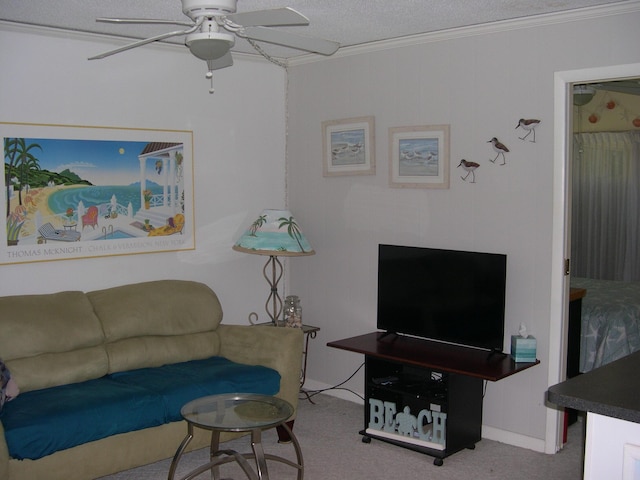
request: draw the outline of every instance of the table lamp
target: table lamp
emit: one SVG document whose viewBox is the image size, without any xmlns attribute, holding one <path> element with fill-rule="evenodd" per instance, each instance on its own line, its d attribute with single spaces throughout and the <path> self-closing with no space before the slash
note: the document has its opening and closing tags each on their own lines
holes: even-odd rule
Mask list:
<svg viewBox="0 0 640 480">
<path fill-rule="evenodd" d="M 276 325 L 282 311 L 283 302 L 278 292 L 278 285 L 283 273 L 282 264 L 278 258 L 280 256 L 292 257 L 314 255 L 315 253 L 292 214 L 287 210 L 265 209 L 233 246 L 234 250 L 250 254 L 265 255 L 270 257 L 263 269 L 263 274 L 270 286 L 271 290 L 265 305 L 266 311 L 274 325 Z"/>
</svg>

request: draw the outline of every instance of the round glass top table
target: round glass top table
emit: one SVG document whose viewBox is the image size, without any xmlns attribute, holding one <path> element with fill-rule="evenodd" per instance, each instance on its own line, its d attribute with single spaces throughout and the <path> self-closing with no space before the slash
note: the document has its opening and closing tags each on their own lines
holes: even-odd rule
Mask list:
<svg viewBox="0 0 640 480">
<path fill-rule="evenodd" d="M 193 437 L 193 427 L 211 430 L 210 461 L 186 474 L 181 480 L 190 480 L 210 469 L 213 480 L 219 480 L 219 465 L 236 461 L 250 480 L 268 480 L 267 459 L 286 464 L 298 470 L 297 480 L 303 480 L 304 467 L 301 449 L 298 441 L 286 422 L 294 412 L 292 405 L 286 401 L 274 396 L 255 394 L 232 393 L 208 396 L 196 399 L 184 405 L 181 410 L 181 415 L 187 423 L 187 434 L 175 454 L 170 467 L 168 479 L 173 480 L 179 461 Z M 282 457 L 264 453 L 261 439 L 263 431 L 276 427 L 284 428 L 289 435 L 295 450 L 297 463 Z M 220 432 L 250 432 L 253 453 L 241 454 L 233 450 L 219 448 Z M 256 471 L 253 470 L 247 459 L 255 459 Z"/>
</svg>

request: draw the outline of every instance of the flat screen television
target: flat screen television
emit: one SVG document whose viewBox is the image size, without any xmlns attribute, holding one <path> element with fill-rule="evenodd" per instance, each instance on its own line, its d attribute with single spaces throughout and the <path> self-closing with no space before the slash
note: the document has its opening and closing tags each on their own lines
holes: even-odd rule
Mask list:
<svg viewBox="0 0 640 480">
<path fill-rule="evenodd" d="M 473 252 L 380 244 L 379 248 L 378 271 L 377 328 L 391 334 L 405 334 L 433 340 L 493 351 L 502 352 L 504 340 L 505 294 L 506 280 L 506 255 L 490 253 Z"/>
</svg>

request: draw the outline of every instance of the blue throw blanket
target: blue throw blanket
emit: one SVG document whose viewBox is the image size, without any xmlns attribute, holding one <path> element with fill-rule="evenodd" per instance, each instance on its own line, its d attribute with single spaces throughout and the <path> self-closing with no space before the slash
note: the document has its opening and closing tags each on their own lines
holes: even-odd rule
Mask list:
<svg viewBox="0 0 640 480">
<path fill-rule="evenodd" d="M 93 380 L 23 393 L 13 401 L 6 404 L 0 417 L 4 427 L 10 456 L 17 459 L 37 459 L 61 450 L 113 435 L 160 425 L 181 419 L 180 410 L 185 403 L 199 397 L 223 393 L 256 393 L 272 395 L 279 391 L 280 377 L 277 371 L 263 366 L 253 366 L 235 363 L 220 356 L 206 359 L 117 373 Z"/>
</svg>

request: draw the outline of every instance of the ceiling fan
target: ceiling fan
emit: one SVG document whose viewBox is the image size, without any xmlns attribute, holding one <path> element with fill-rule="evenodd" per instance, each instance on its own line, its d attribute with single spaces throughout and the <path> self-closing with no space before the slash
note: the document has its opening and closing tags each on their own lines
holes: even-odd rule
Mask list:
<svg viewBox="0 0 640 480">
<path fill-rule="evenodd" d="M 605 82 L 588 84 L 577 84 L 573 86 L 573 104 L 576 106 L 583 106 L 589 103 L 595 96 L 598 89 L 607 92 L 613 92 L 622 93 L 630 95 L 640 95 L 640 79 L 628 79 L 626 80 L 617 80 Z"/>
<path fill-rule="evenodd" d="M 193 55 L 207 62 L 207 78 L 212 80 L 210 93 L 213 93 L 213 71 L 234 65 L 230 50 L 234 45 L 236 36 L 246 39 L 259 53 L 275 63 L 279 63 L 264 52 L 255 42 L 260 41 L 325 55 L 331 55 L 340 47 L 338 42 L 276 30 L 266 27 L 279 26 L 309 26 L 309 19 L 290 7 L 236 13 L 238 0 L 181 0 L 183 13 L 192 21 L 180 21 L 156 19 L 126 18 L 96 18 L 97 22 L 121 24 L 157 24 L 180 25 L 188 28 L 165 33 L 134 42 L 89 58 L 89 60 L 100 59 L 157 41 L 181 35 L 185 35 L 185 44 Z"/>
</svg>

